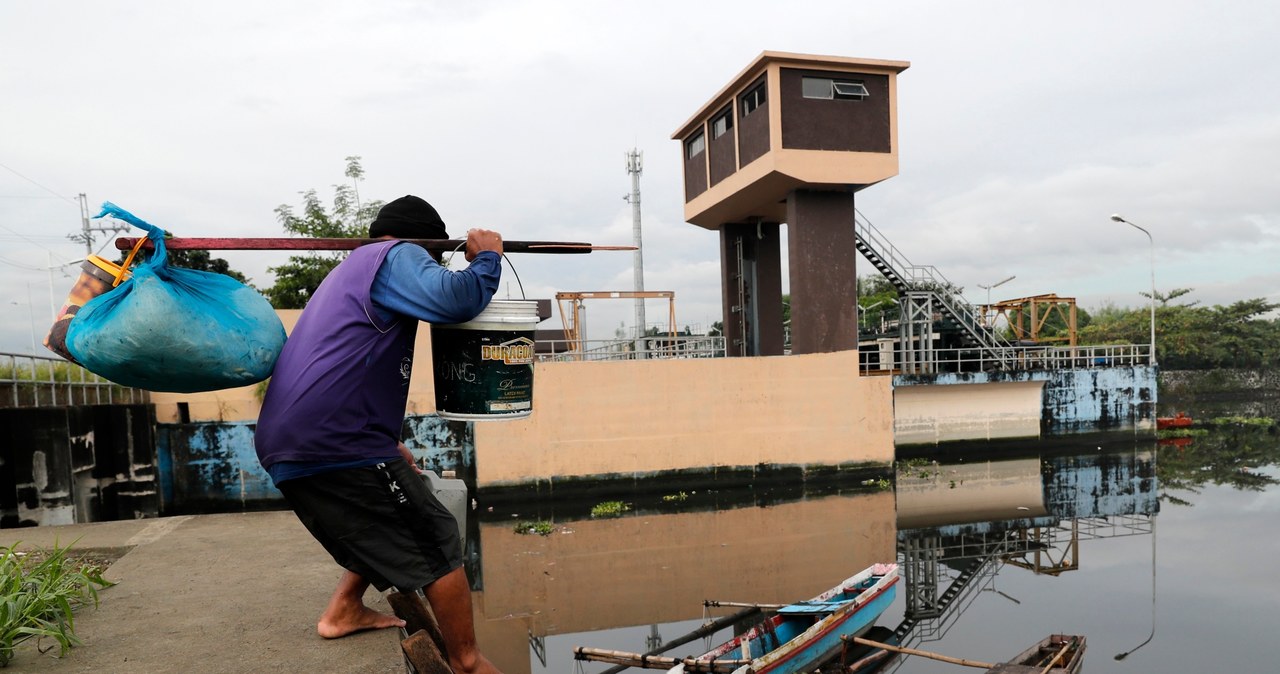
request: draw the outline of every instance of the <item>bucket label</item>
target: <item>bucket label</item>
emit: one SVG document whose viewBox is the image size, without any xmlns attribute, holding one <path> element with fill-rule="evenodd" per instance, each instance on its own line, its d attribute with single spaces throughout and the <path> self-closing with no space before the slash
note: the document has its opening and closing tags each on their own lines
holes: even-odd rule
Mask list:
<svg viewBox="0 0 1280 674">
<path fill-rule="evenodd" d="M 486 330 L 449 326 L 433 326 L 431 334 L 435 393 L 437 413 L 443 418 L 476 419 L 491 418 L 495 419 L 524 417 L 530 415 L 533 384 L 534 343 L 531 330 Z"/>
<path fill-rule="evenodd" d="M 533 363 L 534 351 L 534 341 L 526 337 L 521 337 L 496 345 L 482 345 L 480 355 L 481 361 L 499 361 L 506 365 L 524 365 Z"/>
</svg>

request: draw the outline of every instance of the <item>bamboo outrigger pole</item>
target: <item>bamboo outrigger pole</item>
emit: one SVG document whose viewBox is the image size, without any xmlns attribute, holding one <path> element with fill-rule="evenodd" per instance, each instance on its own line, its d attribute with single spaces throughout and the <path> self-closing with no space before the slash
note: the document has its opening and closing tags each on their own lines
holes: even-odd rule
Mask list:
<svg viewBox="0 0 1280 674">
<path fill-rule="evenodd" d="M 204 238 L 174 237 L 165 239 L 166 248 L 173 250 L 351 250 L 364 245 L 379 242 L 383 239 L 282 237 L 278 238 L 228 238 L 208 237 Z M 507 253 L 581 254 L 595 251 L 635 251 L 635 246 L 601 246 L 580 242 L 534 241 L 512 240 L 503 242 L 503 250 Z M 464 248 L 466 241 L 453 239 L 401 239 L 408 242 L 417 244 L 431 251 L 447 252 Z M 129 250 L 138 242 L 138 237 L 120 237 L 115 240 L 115 247 L 120 250 Z M 148 241 L 143 244 L 144 250 L 153 248 L 152 242 Z"/>
<path fill-rule="evenodd" d="M 926 658 L 959 665 L 978 668 L 993 669 L 997 664 L 962 659 L 910 648 L 896 646 L 860 637 L 855 636 L 848 639 L 855 643 L 909 655 L 914 655 Z"/>
<path fill-rule="evenodd" d="M 680 658 L 583 647 L 577 647 L 573 649 L 575 660 L 587 660 L 650 669 L 668 669 L 683 663 L 686 672 L 695 673 L 730 673 L 752 661 L 739 659 L 700 660 L 692 657 Z"/>
<path fill-rule="evenodd" d="M 648 651 L 643 655 L 650 656 L 660 654 L 700 638 L 713 634 L 722 629 L 754 616 L 760 612 L 759 607 L 749 607 L 735 613 L 715 619 L 684 635 L 671 640 L 658 649 Z M 630 665 L 618 664 L 599 673 L 602 674 L 618 674 L 631 666 Z"/>
</svg>

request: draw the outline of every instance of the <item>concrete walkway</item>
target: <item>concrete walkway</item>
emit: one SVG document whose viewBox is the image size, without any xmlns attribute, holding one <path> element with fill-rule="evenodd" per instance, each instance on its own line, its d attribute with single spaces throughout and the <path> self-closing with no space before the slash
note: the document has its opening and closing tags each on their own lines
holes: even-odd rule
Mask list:
<svg viewBox="0 0 1280 674">
<path fill-rule="evenodd" d="M 0 529 L 0 546 L 20 542 L 19 549 L 73 545 L 73 549 L 122 548 L 128 550 L 104 575 L 118 584 L 100 593 L 100 608 L 85 607 L 76 613 L 75 632 L 84 643 L 61 659 L 39 654 L 30 640 L 18 648 L 9 672 L 124 673 L 218 672 L 222 673 L 303 672 L 404 673 L 398 629 L 367 632 L 331 642 L 318 637 L 314 626 L 341 572 L 290 511 L 166 518 L 50 527 Z M 390 612 L 385 600 L 371 588 L 365 600 L 374 608 Z"/>
</svg>

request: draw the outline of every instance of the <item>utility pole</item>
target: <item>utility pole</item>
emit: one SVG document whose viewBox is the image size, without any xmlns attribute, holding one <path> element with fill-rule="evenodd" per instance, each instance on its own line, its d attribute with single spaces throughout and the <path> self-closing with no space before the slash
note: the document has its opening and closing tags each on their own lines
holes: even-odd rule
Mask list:
<svg viewBox="0 0 1280 674">
<path fill-rule="evenodd" d="M 93 254 L 94 232 L 113 233 L 125 231 L 129 229 L 128 225 L 120 224 L 95 226 L 91 225 L 86 195 L 81 192 L 78 196 L 81 214 L 82 229 L 81 233 L 68 235 L 67 238 L 73 241 L 85 243 L 86 256 Z"/>
<path fill-rule="evenodd" d="M 627 172 L 631 175 L 632 191 L 625 199 L 631 204 L 633 223 L 633 239 L 636 249 L 633 254 L 633 264 L 634 290 L 641 293 L 644 289 L 641 222 L 640 176 L 642 172 L 642 153 L 634 148 L 626 155 Z M 635 300 L 635 314 L 634 323 L 636 327 L 638 351 L 643 352 L 646 327 L 644 299 L 638 296 Z"/>
</svg>

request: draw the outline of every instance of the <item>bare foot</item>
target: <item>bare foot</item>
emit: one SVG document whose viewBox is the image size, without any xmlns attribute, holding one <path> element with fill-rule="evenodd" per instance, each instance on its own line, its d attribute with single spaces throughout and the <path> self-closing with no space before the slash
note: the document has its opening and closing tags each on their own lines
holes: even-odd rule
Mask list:
<svg viewBox="0 0 1280 674">
<path fill-rule="evenodd" d="M 361 605 L 358 609 L 351 612 L 343 612 L 339 615 L 331 616 L 327 613 L 323 615 L 317 625 L 317 631 L 320 636 L 326 639 L 336 639 L 361 631 L 405 626 L 406 622 L 395 616 L 382 613 Z"/>
</svg>

